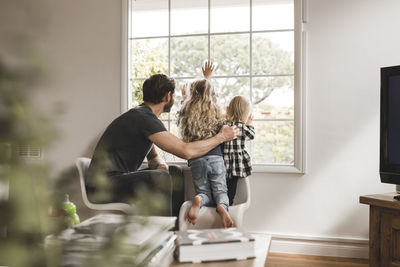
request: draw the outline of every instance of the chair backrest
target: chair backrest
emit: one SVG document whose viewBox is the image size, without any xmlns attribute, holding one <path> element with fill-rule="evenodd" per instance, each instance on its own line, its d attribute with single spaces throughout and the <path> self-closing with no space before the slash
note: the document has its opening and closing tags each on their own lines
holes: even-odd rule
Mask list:
<svg viewBox="0 0 400 267">
<path fill-rule="evenodd" d="M 75 163 L 77 167 L 79 173 L 81 189 L 82 193 L 82 198 L 85 205 L 91 209 L 103 211 L 119 211 L 128 214 L 133 214 L 135 211 L 135 207 L 133 204 L 121 203 L 108 203 L 100 204 L 92 203 L 88 200 L 85 183 L 85 174 L 90 164 L 91 160 L 90 158 L 80 157 L 75 160 Z"/>
<path fill-rule="evenodd" d="M 80 157 L 75 160 L 75 163 L 77 167 L 79 173 L 81 190 L 82 190 L 82 195 L 83 201 L 89 208 L 91 205 L 87 197 L 85 182 L 85 176 L 84 176 L 90 164 L 91 160 L 92 159 L 84 157 Z"/>
</svg>

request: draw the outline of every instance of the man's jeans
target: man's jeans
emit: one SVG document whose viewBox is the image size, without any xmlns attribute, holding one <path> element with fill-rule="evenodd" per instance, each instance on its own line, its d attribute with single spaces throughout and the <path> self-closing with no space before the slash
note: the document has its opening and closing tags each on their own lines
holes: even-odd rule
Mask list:
<svg viewBox="0 0 400 267">
<path fill-rule="evenodd" d="M 110 189 L 112 193 L 111 199 L 105 202 L 113 202 L 132 203 L 136 206 L 138 215 L 165 216 L 179 216 L 179 210 L 184 201 L 183 169 L 180 166 L 172 165 L 169 168 L 169 173 L 162 170 L 153 170 L 145 169 L 134 172 L 108 177 L 110 184 Z"/>
<path fill-rule="evenodd" d="M 222 205 L 228 211 L 229 205 L 229 201 L 227 193 L 226 176 L 226 171 L 224 163 L 223 157 L 215 155 L 207 155 L 202 157 L 190 160 L 188 162 L 191 172 L 194 185 L 197 195 L 201 197 L 201 206 L 207 206 Z"/>
</svg>

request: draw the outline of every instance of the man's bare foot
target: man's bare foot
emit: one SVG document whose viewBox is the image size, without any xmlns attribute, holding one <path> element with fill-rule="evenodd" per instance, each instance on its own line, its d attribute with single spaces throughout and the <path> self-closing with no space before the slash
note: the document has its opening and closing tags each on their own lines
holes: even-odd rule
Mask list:
<svg viewBox="0 0 400 267">
<path fill-rule="evenodd" d="M 187 218 L 186 218 L 188 222 L 193 224 L 194 225 L 196 224 L 197 218 L 201 205 L 201 197 L 199 196 L 195 196 L 192 202 L 192 205 L 189 210 L 187 214 Z"/>
<path fill-rule="evenodd" d="M 225 229 L 226 228 L 233 227 L 233 222 L 228 212 L 227 211 L 222 205 L 218 205 L 217 208 L 217 210 L 221 217 L 222 223 Z"/>
</svg>

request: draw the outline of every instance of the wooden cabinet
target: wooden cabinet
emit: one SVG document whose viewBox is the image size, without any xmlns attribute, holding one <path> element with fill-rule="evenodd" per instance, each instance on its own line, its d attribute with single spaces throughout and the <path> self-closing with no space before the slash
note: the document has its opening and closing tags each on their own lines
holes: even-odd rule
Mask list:
<svg viewBox="0 0 400 267">
<path fill-rule="evenodd" d="M 360 196 L 360 203 L 366 204 L 370 205 L 370 215 L 369 238 L 369 262 L 371 267 L 400 267 L 400 202 L 392 198 L 397 194 L 395 193 L 389 193 L 383 194 Z"/>
</svg>

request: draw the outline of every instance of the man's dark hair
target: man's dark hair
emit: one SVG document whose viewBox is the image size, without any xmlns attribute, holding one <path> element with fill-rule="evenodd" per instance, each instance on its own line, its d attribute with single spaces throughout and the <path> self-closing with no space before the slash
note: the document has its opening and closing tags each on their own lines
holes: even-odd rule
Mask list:
<svg viewBox="0 0 400 267">
<path fill-rule="evenodd" d="M 143 86 L 143 100 L 150 103 L 157 104 L 162 102 L 162 98 L 169 92 L 171 92 L 171 95 L 174 94 L 175 88 L 175 83 L 174 79 L 171 78 L 164 74 L 155 74 L 144 81 Z"/>
</svg>

